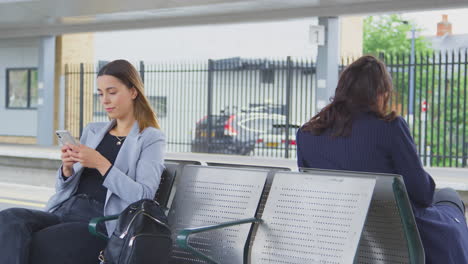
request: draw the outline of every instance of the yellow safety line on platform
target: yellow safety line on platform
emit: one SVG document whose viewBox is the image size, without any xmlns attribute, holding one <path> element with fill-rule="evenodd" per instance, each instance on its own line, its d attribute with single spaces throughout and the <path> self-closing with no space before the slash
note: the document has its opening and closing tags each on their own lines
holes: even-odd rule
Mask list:
<svg viewBox="0 0 468 264">
<path fill-rule="evenodd" d="M 29 206 L 36 207 L 41 207 L 41 208 L 45 207 L 45 204 L 40 203 L 28 202 L 20 201 L 16 200 L 6 199 L 0 198 L 0 203 L 12 204 L 17 205 Z"/>
</svg>

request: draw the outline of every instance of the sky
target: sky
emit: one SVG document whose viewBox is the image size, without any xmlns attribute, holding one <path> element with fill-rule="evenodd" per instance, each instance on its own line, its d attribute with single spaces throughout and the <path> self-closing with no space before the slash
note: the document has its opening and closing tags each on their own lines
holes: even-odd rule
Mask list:
<svg viewBox="0 0 468 264">
<path fill-rule="evenodd" d="M 421 34 L 424 36 L 432 36 L 436 34 L 436 24 L 442 20 L 442 14 L 447 14 L 449 21 L 452 25 L 453 34 L 468 34 L 468 8 L 463 9 L 439 10 L 433 11 L 417 12 L 401 14 L 404 18 L 410 19 L 416 22 L 420 26 L 425 29 Z"/>
<path fill-rule="evenodd" d="M 216 59 L 233 57 L 256 58 L 284 58 L 288 56 L 308 58 L 315 57 L 316 47 L 309 43 L 309 26 L 318 24 L 316 18 L 269 22 L 220 25 L 212 25 L 185 27 L 151 29 L 107 32 L 100 32 L 95 34 L 95 48 L 96 60 L 112 60 L 121 58 L 136 62 L 142 60 L 149 62 L 169 62 L 205 61 L 209 58 Z M 468 34 L 468 8 L 462 9 L 442 10 L 406 13 L 400 14 L 406 19 L 415 21 L 423 29 L 422 36 L 433 36 L 436 32 L 436 25 L 442 18 L 442 14 L 448 14 L 449 20 L 452 24 L 454 34 Z"/>
</svg>

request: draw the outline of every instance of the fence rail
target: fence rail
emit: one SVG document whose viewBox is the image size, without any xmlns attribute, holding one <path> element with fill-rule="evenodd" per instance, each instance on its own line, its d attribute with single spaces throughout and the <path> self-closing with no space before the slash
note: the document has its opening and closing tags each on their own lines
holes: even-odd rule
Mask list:
<svg viewBox="0 0 468 264">
<path fill-rule="evenodd" d="M 467 125 L 467 68 L 468 61 L 467 50 L 460 51 L 418 54 L 411 60 L 411 55 L 390 55 L 384 56 L 384 60 L 392 74 L 395 89 L 395 93 L 392 99 L 392 107 L 408 121 L 416 145 L 424 165 L 433 166 L 466 167 L 468 158 Z"/>
<path fill-rule="evenodd" d="M 292 158 L 296 156 L 295 131 L 314 114 L 316 65 L 309 59 L 293 59 L 289 57 L 283 60 L 252 59 L 234 58 L 196 63 L 164 64 L 151 64 L 140 62 L 136 66 L 145 84 L 145 93 L 157 114 L 162 127 L 166 134 L 168 152 L 202 152 Z M 446 53 L 418 54 L 412 61 L 410 55 L 381 55 L 393 78 L 395 92 L 391 100 L 391 107 L 407 120 L 423 164 L 429 166 L 466 167 L 468 158 L 467 127 L 467 51 Z M 97 65 L 67 65 L 65 74 L 66 96 L 66 128 L 78 136 L 87 122 L 108 120 L 99 102 L 95 85 Z M 354 59 L 343 59 L 341 70 Z"/>
</svg>

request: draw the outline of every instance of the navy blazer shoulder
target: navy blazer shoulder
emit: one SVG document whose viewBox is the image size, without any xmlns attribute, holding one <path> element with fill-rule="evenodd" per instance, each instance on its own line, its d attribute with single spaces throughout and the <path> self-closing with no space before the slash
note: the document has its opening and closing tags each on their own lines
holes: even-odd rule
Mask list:
<svg viewBox="0 0 468 264">
<path fill-rule="evenodd" d="M 406 121 L 401 117 L 388 121 L 381 120 L 371 113 L 362 113 L 356 117 L 353 123 L 350 136 L 344 137 L 332 137 L 329 129 L 319 136 L 299 128 L 296 136 L 298 165 L 300 167 L 370 172 L 391 173 L 402 175 L 412 204 L 416 220 L 426 252 L 427 263 L 468 263 L 468 231 L 465 219 L 461 212 L 450 206 L 432 204 L 435 186 L 433 179 L 424 169 L 416 150 L 416 146 L 411 135 Z M 455 237 L 459 240 L 448 239 Z"/>
</svg>

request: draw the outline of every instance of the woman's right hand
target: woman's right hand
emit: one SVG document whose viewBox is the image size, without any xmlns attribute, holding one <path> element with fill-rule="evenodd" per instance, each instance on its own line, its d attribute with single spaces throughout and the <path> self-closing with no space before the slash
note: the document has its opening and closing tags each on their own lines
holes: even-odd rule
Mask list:
<svg viewBox="0 0 468 264">
<path fill-rule="evenodd" d="M 65 145 L 61 147 L 61 151 L 62 169 L 62 175 L 65 177 L 70 177 L 73 173 L 73 164 L 77 162 L 73 160 L 71 156 L 71 148 L 67 145 Z"/>
</svg>

